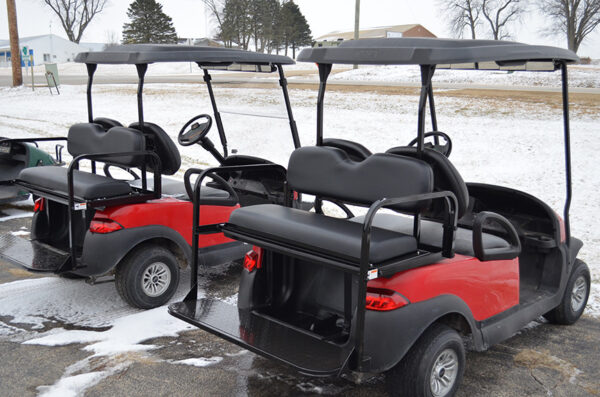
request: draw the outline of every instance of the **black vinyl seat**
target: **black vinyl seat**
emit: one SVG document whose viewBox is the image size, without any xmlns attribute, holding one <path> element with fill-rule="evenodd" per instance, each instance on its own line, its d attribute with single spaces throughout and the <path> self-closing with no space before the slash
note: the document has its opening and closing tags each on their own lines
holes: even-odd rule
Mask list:
<svg viewBox="0 0 600 397">
<path fill-rule="evenodd" d="M 67 142 L 67 149 L 73 157 L 86 154 L 93 154 L 139 152 L 145 150 L 145 138 L 141 132 L 134 129 L 116 126 L 106 130 L 103 125 L 94 123 L 80 123 L 72 126 L 69 130 Z M 78 199 L 93 200 L 123 196 L 133 193 L 131 186 L 125 181 L 117 180 L 105 176 L 74 170 L 73 175 L 73 183 L 74 197 Z M 68 197 L 68 168 L 56 166 L 26 168 L 19 173 L 16 181 L 27 187 L 64 197 Z M 112 163 L 127 167 L 136 167 L 146 160 L 143 156 L 130 155 L 115 157 L 108 157 Z M 97 160 L 102 161 L 107 159 L 99 158 Z M 106 118 L 110 122 L 117 122 Z"/>
<path fill-rule="evenodd" d="M 304 248 L 312 249 L 316 248 L 333 256 L 357 263 L 360 261 L 360 256 L 362 232 L 362 225 L 358 223 L 292 208 L 271 204 L 263 204 L 239 208 L 233 212 L 228 223 L 229 225 L 264 237 Z M 413 236 L 375 227 L 372 229 L 369 259 L 370 263 L 380 263 L 398 257 L 416 252 L 417 248 L 416 240 Z"/>
<path fill-rule="evenodd" d="M 388 154 L 373 154 L 359 161 L 352 158 L 347 151 L 337 147 L 314 146 L 296 149 L 290 157 L 287 176 L 290 189 L 300 192 L 327 198 L 332 198 L 367 206 L 384 197 L 400 197 L 428 193 L 433 190 L 433 172 L 428 164 L 418 159 Z M 341 259 L 356 264 L 360 263 L 363 225 L 355 222 L 292 208 L 270 204 L 237 208 L 232 214 L 224 230 L 238 231 L 249 236 L 261 236 L 274 242 Z M 372 227 L 368 262 L 375 264 L 410 255 L 417 255 L 417 242 L 413 235 Z M 392 206 L 396 211 L 419 212 L 425 204 L 421 202 L 412 202 Z M 381 181 L 396 182 L 404 183 L 385 183 Z"/>
<path fill-rule="evenodd" d="M 120 196 L 130 194 L 132 190 L 131 186 L 126 182 L 87 172 L 75 170 L 73 174 L 74 196 L 81 199 L 90 200 Z M 68 168 L 57 166 L 45 166 L 43 167 L 33 167 L 22 170 L 17 180 L 63 196 L 68 196 Z"/>
<path fill-rule="evenodd" d="M 408 234 L 412 234 L 414 223 L 412 218 L 391 214 L 376 214 L 372 225 L 382 229 Z M 429 246 L 441 248 L 442 244 L 443 228 L 443 223 L 426 220 L 421 220 L 420 225 L 421 229 L 419 242 Z M 473 246 L 473 231 L 459 226 L 455 233 L 454 250 L 458 254 L 475 257 Z M 482 235 L 483 248 L 486 250 L 500 248 L 510 248 L 510 243 L 500 237 L 484 232 Z M 360 224 L 364 221 L 364 216 L 358 216 L 350 220 Z"/>
</svg>

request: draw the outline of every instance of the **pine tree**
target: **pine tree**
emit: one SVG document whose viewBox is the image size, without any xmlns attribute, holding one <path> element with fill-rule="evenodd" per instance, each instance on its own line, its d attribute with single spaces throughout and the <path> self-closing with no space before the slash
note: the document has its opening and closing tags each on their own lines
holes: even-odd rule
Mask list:
<svg viewBox="0 0 600 397">
<path fill-rule="evenodd" d="M 123 25 L 123 44 L 147 43 L 166 44 L 177 43 L 177 35 L 171 18 L 162 11 L 162 5 L 155 0 L 135 0 L 128 8 L 127 14 L 131 22 Z"/>
<path fill-rule="evenodd" d="M 288 49 L 290 46 L 293 52 L 293 56 L 295 59 L 295 50 L 300 47 L 303 46 L 311 45 L 312 41 L 311 31 L 306 19 L 296 4 L 291 0 L 283 4 L 280 15 L 280 19 L 279 23 L 282 27 L 281 38 L 282 43 L 285 49 L 285 55 L 287 55 Z"/>
</svg>

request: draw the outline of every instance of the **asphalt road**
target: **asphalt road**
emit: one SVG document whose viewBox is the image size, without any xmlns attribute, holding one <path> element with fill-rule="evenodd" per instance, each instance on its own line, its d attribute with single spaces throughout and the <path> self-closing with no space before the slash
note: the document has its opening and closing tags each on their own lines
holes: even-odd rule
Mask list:
<svg viewBox="0 0 600 397">
<path fill-rule="evenodd" d="M 303 376 L 291 369 L 245 351 L 200 330 L 182 332 L 178 337 L 162 337 L 142 342 L 158 348 L 142 353 L 132 352 L 106 357 L 92 357 L 82 344 L 53 347 L 26 345 L 13 336 L 0 337 L 0 396 L 33 396 L 44 390 L 44 386 L 55 384 L 63 375 L 66 369 L 81 366 L 82 374 L 118 367 L 118 371 L 86 390 L 84 396 L 287 396 L 320 395 L 377 397 L 386 395 L 382 376 L 360 386 L 343 379 L 319 379 Z M 576 325 L 568 327 L 545 324 L 534 324 L 510 339 L 482 353 L 468 352 L 467 369 L 458 396 L 464 397 L 513 396 L 600 396 L 600 320 L 584 316 Z M 235 291 L 240 265 L 232 265 L 228 271 L 211 281 L 208 293 L 227 295 Z M 36 276 L 6 263 L 0 263 L 0 284 Z M 221 362 L 202 368 L 186 365 L 175 365 L 174 361 L 197 357 L 216 357 L 223 357 Z M 0 234 L 29 227 L 30 218 L 18 218 L 0 222 Z M 10 323 L 10 318 L 3 316 L 0 306 L 0 322 Z M 52 327 L 70 325 L 54 323 Z"/>
</svg>

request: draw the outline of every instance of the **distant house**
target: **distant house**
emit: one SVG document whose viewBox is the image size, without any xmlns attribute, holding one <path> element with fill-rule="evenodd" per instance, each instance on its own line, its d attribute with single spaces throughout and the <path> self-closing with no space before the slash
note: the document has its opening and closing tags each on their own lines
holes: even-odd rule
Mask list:
<svg viewBox="0 0 600 397">
<path fill-rule="evenodd" d="M 58 63 L 71 62 L 79 52 L 102 50 L 104 44 L 100 43 L 82 43 L 78 44 L 53 34 L 25 37 L 20 38 L 19 48 L 22 51 L 24 47 L 27 47 L 29 54 L 33 55 L 33 64 L 36 65 L 47 63 Z M 0 66 L 10 66 L 10 57 L 11 57 L 9 40 L 0 40 Z M 30 59 L 22 59 L 22 66 L 25 66 Z"/>
<path fill-rule="evenodd" d="M 190 45 L 208 47 L 223 47 L 223 43 L 209 38 L 181 38 L 179 39 L 178 40 L 178 44 L 185 45 Z"/>
<path fill-rule="evenodd" d="M 404 25 L 385 26 L 359 30 L 359 38 L 384 38 L 407 37 L 430 37 L 435 38 L 436 36 L 426 28 L 419 24 L 408 24 Z M 315 46 L 329 46 L 336 45 L 345 40 L 350 40 L 354 39 L 354 31 L 334 31 L 317 38 Z"/>
</svg>

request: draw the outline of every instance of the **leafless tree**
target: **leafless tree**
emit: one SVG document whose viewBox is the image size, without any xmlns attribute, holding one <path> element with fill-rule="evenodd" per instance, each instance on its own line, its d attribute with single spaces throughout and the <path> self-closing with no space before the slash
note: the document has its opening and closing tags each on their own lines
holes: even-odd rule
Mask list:
<svg viewBox="0 0 600 397">
<path fill-rule="evenodd" d="M 107 30 L 103 33 L 105 33 L 105 42 L 104 49 L 120 44 L 120 41 L 118 33 L 113 30 Z"/>
<path fill-rule="evenodd" d="M 59 18 L 69 40 L 76 43 L 79 43 L 85 30 L 96 15 L 102 12 L 108 0 L 43 0 L 55 13 Z"/>
<path fill-rule="evenodd" d="M 224 15 L 225 0 L 202 0 L 206 7 L 207 11 L 209 11 L 211 15 L 211 19 L 217 22 L 219 32 L 223 31 Z"/>
<path fill-rule="evenodd" d="M 515 22 L 523 11 L 523 4 L 521 0 L 482 0 L 482 6 L 481 10 L 484 17 L 490 27 L 492 34 L 494 40 L 500 40 L 508 38 L 511 36 L 506 27 L 512 22 Z"/>
<path fill-rule="evenodd" d="M 469 29 L 472 39 L 476 39 L 476 29 L 480 22 L 481 4 L 481 0 L 440 0 L 438 3 L 442 10 L 443 15 L 447 18 L 450 29 L 453 35 L 457 37 L 463 37 L 465 29 Z"/>
<path fill-rule="evenodd" d="M 554 23 L 552 29 L 548 29 L 546 33 L 555 34 L 566 34 L 569 49 L 575 52 L 577 52 L 582 42 L 600 23 L 600 0 L 538 0 L 538 6 L 541 12 Z"/>
</svg>

